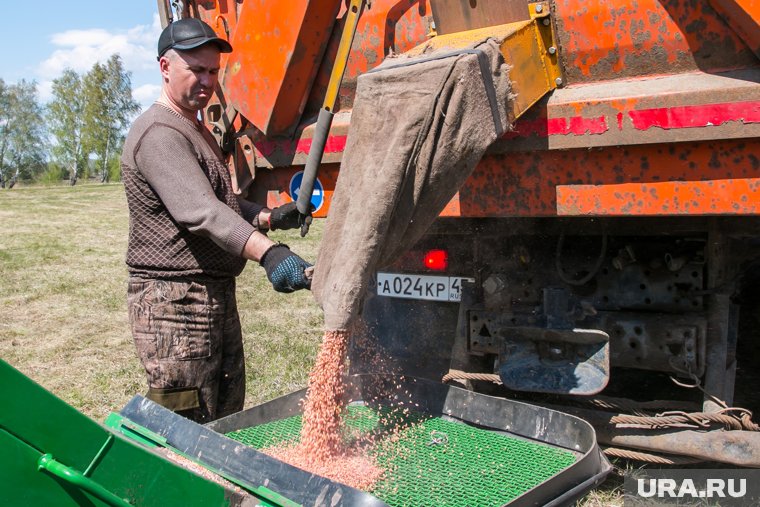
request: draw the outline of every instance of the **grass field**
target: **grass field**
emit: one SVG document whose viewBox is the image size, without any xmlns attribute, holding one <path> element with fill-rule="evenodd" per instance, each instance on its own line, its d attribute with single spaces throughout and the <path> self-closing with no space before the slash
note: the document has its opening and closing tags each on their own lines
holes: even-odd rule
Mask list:
<svg viewBox="0 0 760 507">
<path fill-rule="evenodd" d="M 128 326 L 125 295 L 127 272 L 124 262 L 128 228 L 127 206 L 121 184 L 18 188 L 0 194 L 0 357 L 79 410 L 100 422 L 110 411 L 119 411 L 133 395 L 145 393 L 146 385 L 142 368 L 136 357 Z M 273 291 L 262 268 L 251 262 L 238 279 L 238 300 L 246 351 L 247 383 L 246 408 L 304 387 L 322 335 L 322 314 L 308 290 L 292 294 L 278 294 Z M 323 223 L 317 220 L 306 239 L 301 239 L 296 232 L 273 233 L 272 237 L 285 243 L 307 260 L 315 261 Z M 587 507 L 622 505 L 618 481 L 612 480 L 582 503 Z"/>
<path fill-rule="evenodd" d="M 126 200 L 121 184 L 18 188 L 0 194 L 0 357 L 93 419 L 102 420 L 110 411 L 119 410 L 134 395 L 146 391 L 144 374 L 135 354 L 128 326 L 125 295 L 127 273 L 124 261 L 128 228 Z M 273 291 L 262 268 L 250 262 L 238 280 L 238 299 L 246 350 L 247 380 L 247 407 L 304 387 L 321 335 L 321 314 L 308 291 L 291 294 L 279 294 Z M 271 236 L 288 244 L 306 260 L 315 261 L 322 223 L 317 223 L 304 240 L 297 233 L 279 232 Z"/>
</svg>

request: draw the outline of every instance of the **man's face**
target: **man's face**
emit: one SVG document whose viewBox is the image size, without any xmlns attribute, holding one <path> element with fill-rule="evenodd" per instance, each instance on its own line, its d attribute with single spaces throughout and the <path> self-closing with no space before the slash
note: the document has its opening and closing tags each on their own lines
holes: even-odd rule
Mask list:
<svg viewBox="0 0 760 507">
<path fill-rule="evenodd" d="M 220 66 L 220 50 L 213 44 L 206 44 L 198 48 L 186 51 L 172 51 L 160 59 L 160 66 L 166 92 L 174 103 L 185 109 L 197 111 L 205 107 L 209 101 L 218 81 L 218 74 Z"/>
</svg>

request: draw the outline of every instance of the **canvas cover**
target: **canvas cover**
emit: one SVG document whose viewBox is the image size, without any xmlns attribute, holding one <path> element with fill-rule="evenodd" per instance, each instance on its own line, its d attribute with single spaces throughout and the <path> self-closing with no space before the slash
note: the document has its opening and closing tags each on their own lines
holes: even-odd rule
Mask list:
<svg viewBox="0 0 760 507">
<path fill-rule="evenodd" d="M 401 56 L 386 59 L 380 67 L 359 77 L 347 143 L 315 269 L 312 290 L 323 310 L 326 330 L 347 329 L 360 311 L 370 278 L 379 269 L 393 261 L 420 238 L 464 182 L 491 143 L 508 129 L 511 94 L 508 69 L 499 50 L 499 41 L 488 39 L 463 50 L 439 50 L 411 58 Z"/>
</svg>

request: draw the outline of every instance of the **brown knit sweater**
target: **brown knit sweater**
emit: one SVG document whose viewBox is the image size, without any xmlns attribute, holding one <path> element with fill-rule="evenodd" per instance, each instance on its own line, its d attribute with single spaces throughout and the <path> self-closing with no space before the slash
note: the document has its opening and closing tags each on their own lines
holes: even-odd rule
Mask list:
<svg viewBox="0 0 760 507">
<path fill-rule="evenodd" d="M 153 278 L 164 278 L 193 275 L 203 275 L 215 278 L 238 276 L 247 262 L 240 255 L 254 229 L 250 222 L 262 207 L 238 198 L 233 192 L 229 173 L 222 159 L 222 154 L 208 130 L 202 125 L 194 123 L 167 107 L 156 103 L 135 121 L 126 139 L 121 160 L 122 173 L 129 209 L 130 226 L 126 261 L 130 275 Z"/>
</svg>

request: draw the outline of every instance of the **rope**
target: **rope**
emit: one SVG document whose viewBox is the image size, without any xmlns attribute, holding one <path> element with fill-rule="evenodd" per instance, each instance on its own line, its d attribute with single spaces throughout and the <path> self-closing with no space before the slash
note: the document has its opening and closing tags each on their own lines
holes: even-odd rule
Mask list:
<svg viewBox="0 0 760 507">
<path fill-rule="evenodd" d="M 704 462 L 704 460 L 687 456 L 666 456 L 611 447 L 603 449 L 604 455 L 612 457 L 639 461 L 662 465 L 684 465 Z"/>
<path fill-rule="evenodd" d="M 621 414 L 612 417 L 609 421 L 613 424 L 644 425 L 659 428 L 687 425 L 693 425 L 704 429 L 714 424 L 720 424 L 731 430 L 760 431 L 760 426 L 751 421 L 751 415 L 745 409 L 725 409 L 720 412 L 711 413 L 699 412 L 668 412 L 654 416 L 638 416 Z M 738 415 L 730 413 L 736 411 L 742 412 Z"/>
<path fill-rule="evenodd" d="M 442 381 L 443 383 L 447 383 L 453 380 L 476 380 L 492 382 L 501 385 L 502 383 L 498 374 L 474 373 L 469 373 L 459 370 L 451 370 L 443 376 Z"/>
<path fill-rule="evenodd" d="M 701 412 L 669 411 L 654 415 L 647 415 L 629 404 L 627 409 L 635 413 L 634 415 L 622 413 L 610 416 L 609 423 L 615 425 L 626 425 L 649 426 L 653 429 L 658 429 L 672 427 L 695 426 L 705 430 L 715 424 L 719 424 L 730 430 L 760 431 L 760 426 L 752 421 L 752 413 L 745 409 L 732 407 L 723 409 L 717 412 Z M 608 409 L 620 409 L 620 404 L 597 400 L 588 400 L 591 404 Z M 658 405 L 668 400 L 657 400 Z"/>
<path fill-rule="evenodd" d="M 593 398 L 586 400 L 576 400 L 588 405 L 605 410 L 624 412 L 633 413 L 637 415 L 645 415 L 642 410 L 639 404 L 632 400 L 625 400 L 621 399 L 613 400 L 598 398 Z"/>
<path fill-rule="evenodd" d="M 738 419 L 740 428 L 750 431 L 760 431 L 760 426 L 756 424 L 752 421 L 752 412 L 746 409 L 738 407 L 729 407 L 724 401 L 709 393 L 702 387 L 700 379 L 687 367 L 686 371 L 680 368 L 674 363 L 674 358 L 670 358 L 669 364 L 678 371 L 690 377 L 693 381 L 693 385 L 681 383 L 671 376 L 670 379 L 677 385 L 688 388 L 697 388 L 708 398 L 722 408 L 714 413 L 706 414 L 709 421 L 714 416 L 716 423 L 723 414 L 731 414 L 727 416 L 734 420 Z M 738 416 L 731 413 L 738 412 Z"/>
<path fill-rule="evenodd" d="M 669 377 L 672 382 L 680 387 L 691 389 L 695 388 L 702 392 L 704 396 L 710 399 L 718 406 L 723 407 L 723 409 L 729 408 L 725 402 L 705 390 L 701 385 L 701 381 L 697 375 L 692 372 L 688 364 L 685 370 L 679 367 L 675 362 L 675 358 L 671 357 L 668 361 L 670 366 L 678 372 L 687 376 L 692 380 L 693 384 L 689 384 L 681 382 L 672 376 Z"/>
<path fill-rule="evenodd" d="M 699 412 L 671 411 L 651 416 L 643 414 L 642 409 L 654 407 L 663 407 L 670 403 L 674 405 L 684 402 L 665 400 L 657 400 L 642 403 L 620 398 L 610 398 L 598 397 L 586 401 L 594 405 L 608 409 L 632 412 L 637 415 L 620 414 L 612 416 L 610 420 L 610 424 L 619 424 L 649 426 L 653 429 L 658 428 L 693 426 L 705 429 L 715 424 L 719 424 L 730 430 L 760 431 L 760 426 L 752 421 L 752 412 L 743 408 L 733 407 L 726 407 L 717 412 Z M 454 380 L 470 380 L 485 381 L 500 385 L 503 384 L 498 374 L 476 373 L 470 373 L 459 370 L 451 370 L 441 378 L 443 383 L 448 383 Z"/>
<path fill-rule="evenodd" d="M 625 398 L 619 398 L 604 396 L 597 396 L 589 399 L 578 399 L 576 400 L 602 409 L 623 412 L 632 413 L 636 415 L 648 415 L 643 412 L 649 410 L 663 409 L 691 411 L 700 405 L 692 402 L 677 400 L 651 400 L 642 402 Z"/>
</svg>

